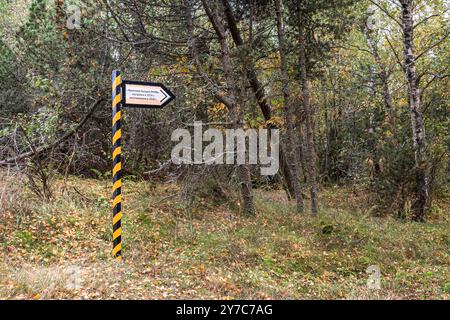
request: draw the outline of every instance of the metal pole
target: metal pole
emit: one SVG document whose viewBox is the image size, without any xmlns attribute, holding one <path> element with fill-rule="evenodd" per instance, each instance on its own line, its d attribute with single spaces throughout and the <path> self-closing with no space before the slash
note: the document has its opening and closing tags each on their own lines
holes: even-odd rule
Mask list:
<svg viewBox="0 0 450 320">
<path fill-rule="evenodd" d="M 113 155 L 112 153 L 113 165 L 112 173 L 113 179 L 113 255 L 118 261 L 122 261 L 122 240 L 121 235 L 122 231 L 121 227 L 122 211 L 122 199 L 121 195 L 122 179 L 121 175 L 122 171 L 121 150 L 121 130 L 122 102 L 121 87 L 122 83 L 119 69 L 112 72 L 112 135 Z"/>
</svg>

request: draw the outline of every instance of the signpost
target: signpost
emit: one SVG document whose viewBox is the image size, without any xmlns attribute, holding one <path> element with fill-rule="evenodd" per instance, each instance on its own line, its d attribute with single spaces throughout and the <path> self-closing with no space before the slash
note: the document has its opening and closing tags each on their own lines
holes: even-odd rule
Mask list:
<svg viewBox="0 0 450 320">
<path fill-rule="evenodd" d="M 146 108 L 162 108 L 171 102 L 175 97 L 163 84 L 147 82 L 133 81 L 123 81 L 124 93 L 124 97 L 125 107 Z"/>
<path fill-rule="evenodd" d="M 127 108 L 138 108 L 155 109 L 164 107 L 175 99 L 175 95 L 167 88 L 162 84 L 158 83 L 135 81 L 122 81 L 119 69 L 112 72 L 112 121 L 113 167 L 112 171 L 113 179 L 113 255 L 118 261 L 122 261 L 122 231 L 121 227 L 122 213 L 122 199 L 121 195 L 122 183 L 121 135 L 122 137 L 121 127 L 122 107 Z"/>
</svg>

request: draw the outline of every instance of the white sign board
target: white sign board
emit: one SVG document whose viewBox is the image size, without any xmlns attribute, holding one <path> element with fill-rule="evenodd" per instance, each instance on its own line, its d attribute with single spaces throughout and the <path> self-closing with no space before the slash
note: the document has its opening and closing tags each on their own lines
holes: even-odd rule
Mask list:
<svg viewBox="0 0 450 320">
<path fill-rule="evenodd" d="M 124 99 L 125 107 L 157 108 L 161 108 L 171 102 L 175 97 L 164 85 L 156 83 L 143 82 L 129 81 L 124 81 Z"/>
</svg>

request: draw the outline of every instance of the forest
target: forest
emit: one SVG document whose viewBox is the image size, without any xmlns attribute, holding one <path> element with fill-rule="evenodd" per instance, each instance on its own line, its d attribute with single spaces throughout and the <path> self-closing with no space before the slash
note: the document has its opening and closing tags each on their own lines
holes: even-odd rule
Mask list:
<svg viewBox="0 0 450 320">
<path fill-rule="evenodd" d="M 441 0 L 0 0 L 0 145 L 0 299 L 450 299 L 450 212 L 449 1 Z M 122 99 L 126 86 L 118 85 L 118 70 L 122 80 L 163 84 L 176 98 L 162 108 L 128 108 Z M 204 160 L 214 144 L 214 157 Z"/>
</svg>

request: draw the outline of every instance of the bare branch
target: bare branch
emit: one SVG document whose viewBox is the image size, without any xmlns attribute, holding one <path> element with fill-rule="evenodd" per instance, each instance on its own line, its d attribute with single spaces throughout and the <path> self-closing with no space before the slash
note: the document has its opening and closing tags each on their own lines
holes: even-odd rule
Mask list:
<svg viewBox="0 0 450 320">
<path fill-rule="evenodd" d="M 18 162 L 27 158 L 32 157 L 47 151 L 59 145 L 65 141 L 78 131 L 78 130 L 82 128 L 95 111 L 100 104 L 105 101 L 105 98 L 101 98 L 96 100 L 88 112 L 83 119 L 79 122 L 77 126 L 52 143 L 43 146 L 37 147 L 31 146 L 32 151 L 21 154 L 15 157 L 10 158 L 0 161 L 0 166 L 7 165 Z"/>
<path fill-rule="evenodd" d="M 404 66 L 399 57 L 399 56 L 396 51 L 394 47 L 387 36 L 386 35 L 386 39 L 390 47 L 393 52 L 397 62 L 403 71 L 404 67 Z"/>
<path fill-rule="evenodd" d="M 373 0 L 369 0 L 370 2 L 376 6 L 391 19 L 395 22 L 401 27 L 402 25 L 402 23 L 396 18 L 380 5 L 380 4 Z"/>
<path fill-rule="evenodd" d="M 428 52 L 438 46 L 447 39 L 450 33 L 448 33 L 444 36 L 438 41 L 429 47 L 419 54 L 417 56 L 415 60 L 417 61 L 420 58 Z"/>
<path fill-rule="evenodd" d="M 427 22 L 430 19 L 434 17 L 440 16 L 437 14 L 435 14 L 430 16 L 426 18 L 425 18 L 419 22 L 417 23 L 413 26 L 413 30 L 415 29 L 422 24 Z"/>
</svg>

